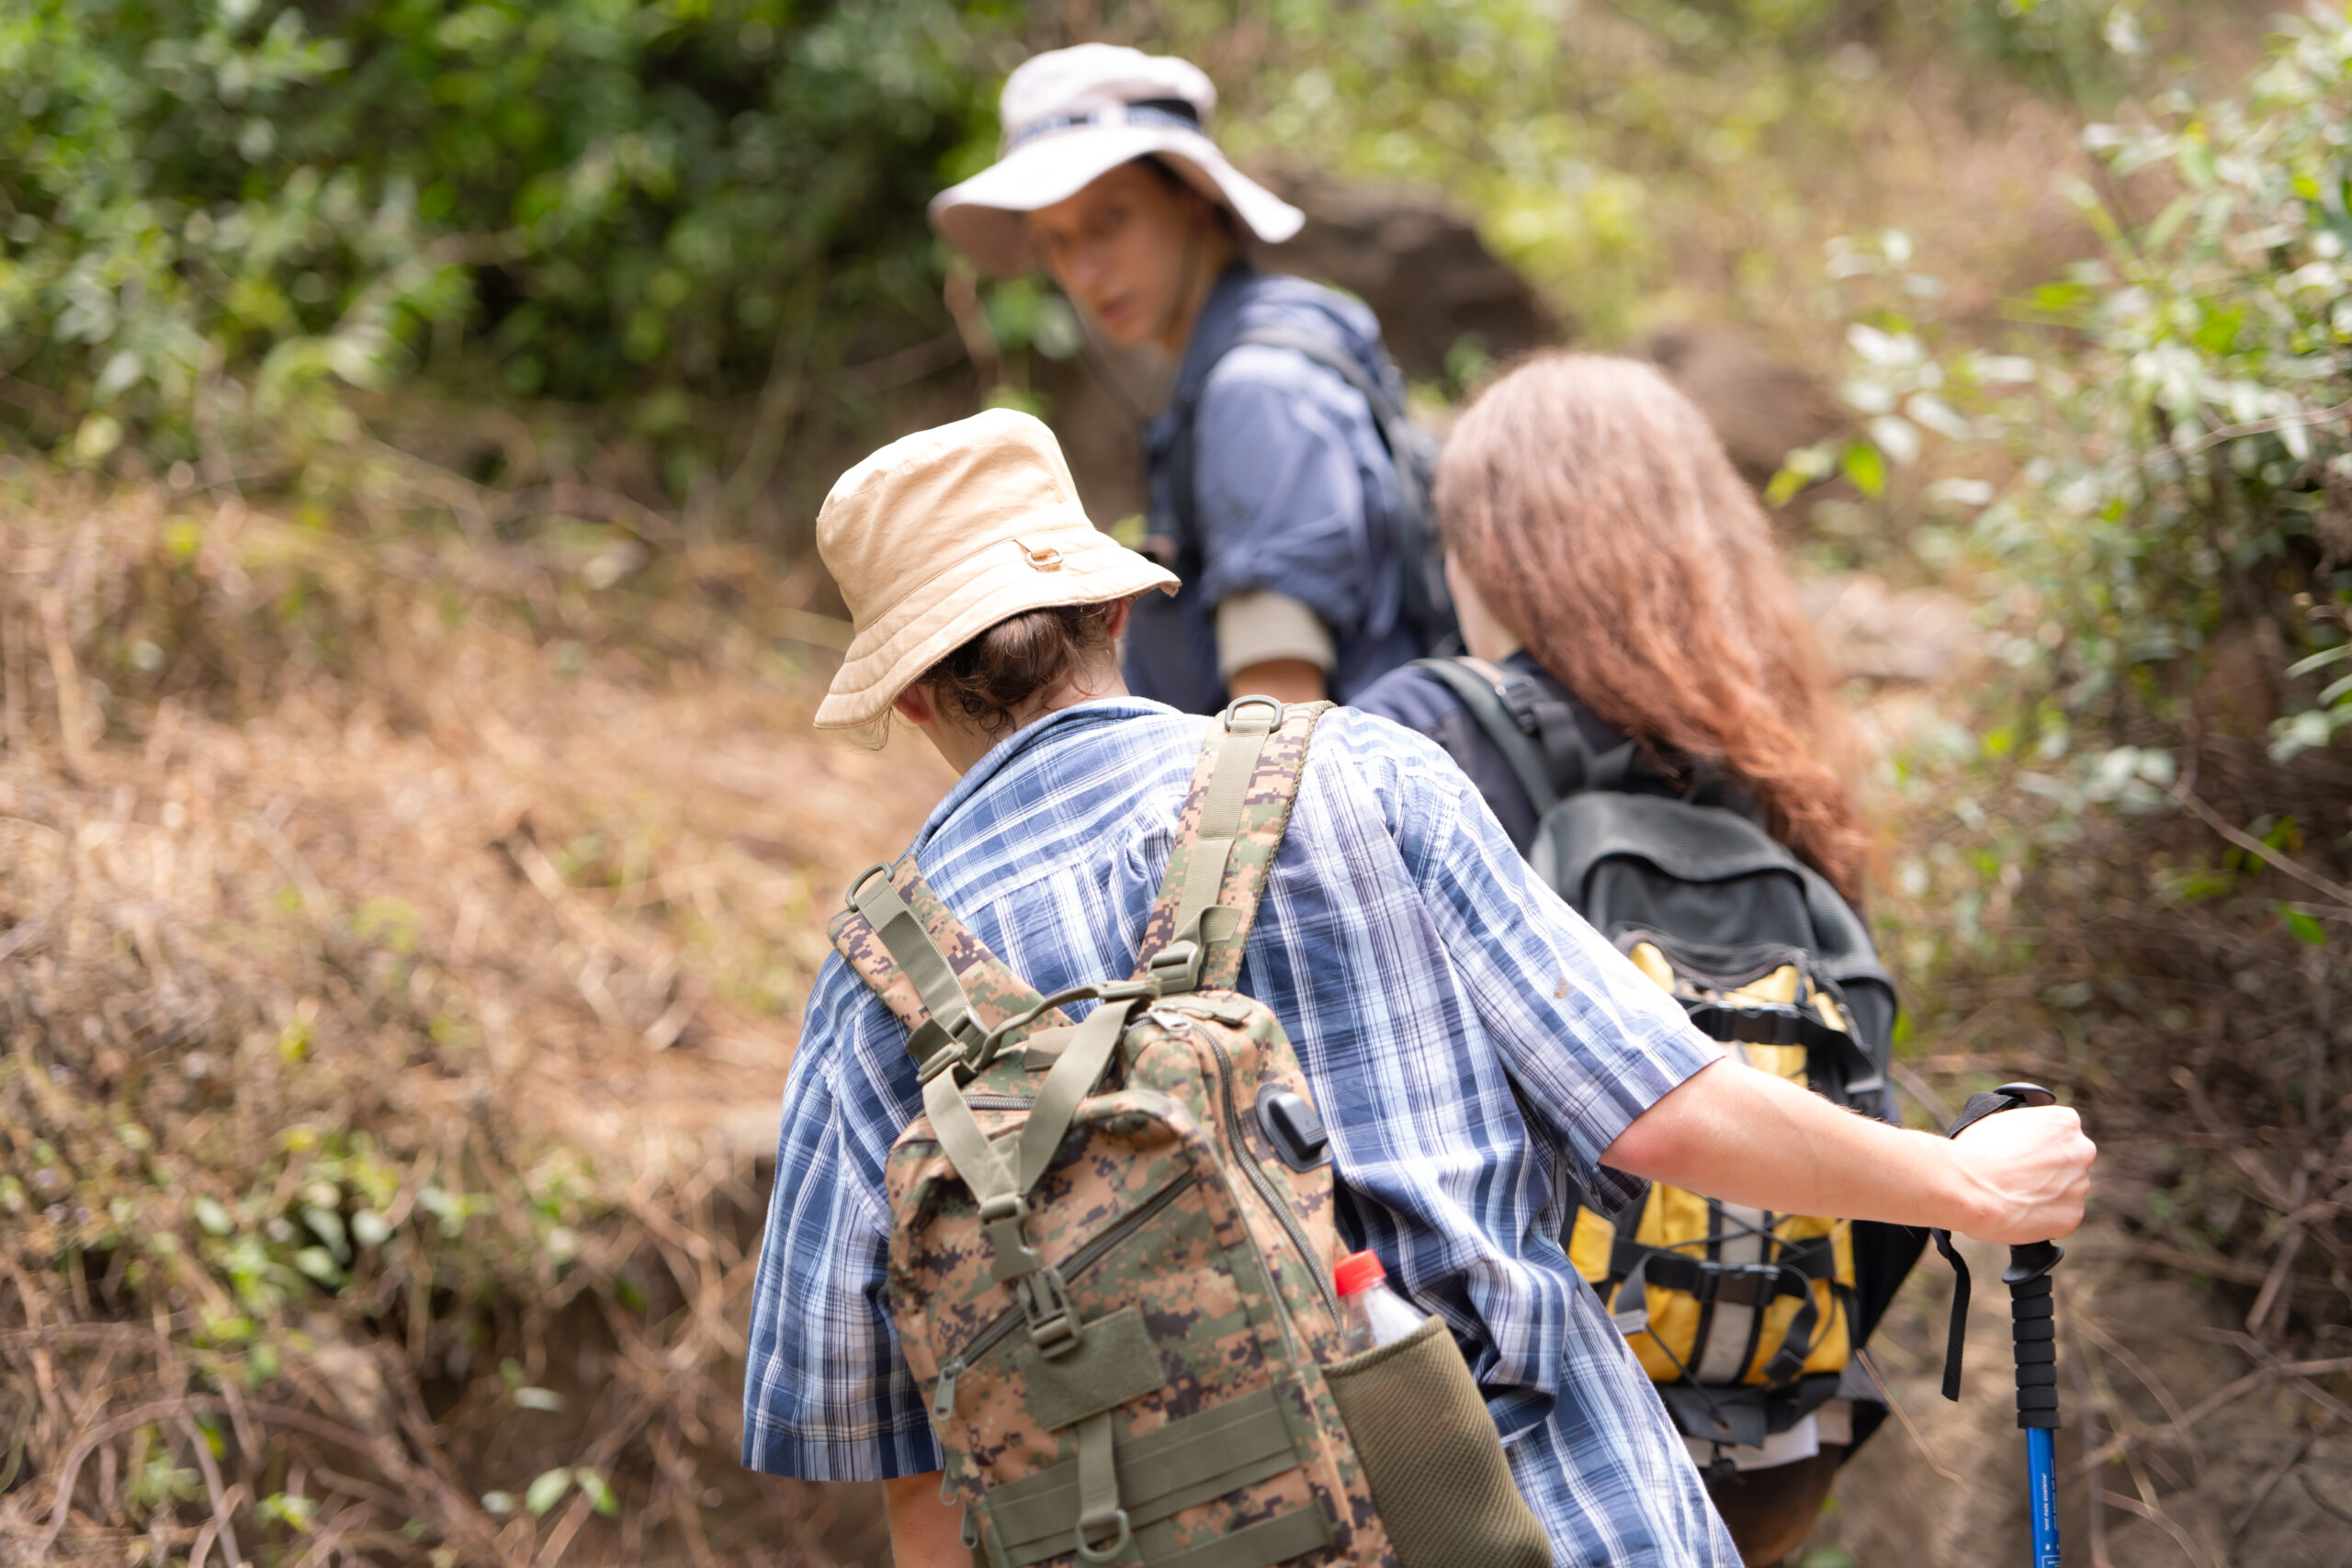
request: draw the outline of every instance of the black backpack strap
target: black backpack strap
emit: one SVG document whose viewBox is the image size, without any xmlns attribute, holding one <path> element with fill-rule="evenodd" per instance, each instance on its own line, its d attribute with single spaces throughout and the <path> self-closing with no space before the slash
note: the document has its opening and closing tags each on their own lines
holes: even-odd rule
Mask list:
<svg viewBox="0 0 2352 1568">
<path fill-rule="evenodd" d="M 1401 454 L 1393 428 L 1406 417 L 1401 401 L 1387 386 L 1366 374 L 1360 361 L 1341 344 L 1326 334 L 1294 326 L 1263 326 L 1244 330 L 1227 345 L 1227 352 L 1246 344 L 1291 348 L 1342 378 L 1366 402 L 1393 460 Z"/>
<path fill-rule="evenodd" d="M 1453 693 L 1503 756 L 1540 818 L 1561 797 L 1544 753 L 1507 707 L 1499 693 L 1489 682 L 1453 658 L 1429 658 L 1414 660 L 1412 666 L 1431 675 Z"/>
<path fill-rule="evenodd" d="M 1385 378 L 1371 376 L 1352 353 L 1329 335 L 1296 326 L 1264 326 L 1243 331 L 1227 349 L 1250 344 L 1287 348 L 1334 372 L 1365 400 L 1390 460 L 1399 493 L 1394 526 L 1398 552 L 1406 565 L 1406 617 L 1422 647 L 1440 647 L 1457 631 L 1456 615 L 1444 578 L 1442 554 L 1430 524 L 1429 476 L 1412 457 L 1416 451 L 1427 453 L 1426 437 L 1412 423 L 1400 396 Z"/>
<path fill-rule="evenodd" d="M 1573 708 L 1529 675 L 1472 657 L 1414 660 L 1414 667 L 1430 672 L 1460 698 L 1486 734 L 1504 754 L 1525 790 L 1539 818 L 1559 800 L 1589 790 L 1623 790 L 1639 754 L 1630 739 L 1596 757 L 1585 739 Z"/>
</svg>

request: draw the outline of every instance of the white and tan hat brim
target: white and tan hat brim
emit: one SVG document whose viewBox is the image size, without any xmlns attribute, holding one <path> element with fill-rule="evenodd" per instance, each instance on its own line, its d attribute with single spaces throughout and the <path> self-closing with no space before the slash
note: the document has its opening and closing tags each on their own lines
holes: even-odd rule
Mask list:
<svg viewBox="0 0 2352 1568">
<path fill-rule="evenodd" d="M 1033 609 L 1104 603 L 1179 586 L 1175 575 L 1097 530 L 1080 506 L 1064 458 L 1047 428 L 1029 415 L 998 410 L 903 438 L 869 457 L 838 480 L 819 516 L 818 547 L 852 612 L 854 638 L 813 722 L 820 728 L 859 728 L 884 718 L 897 695 L 957 647 L 1002 620 Z"/>
<path fill-rule="evenodd" d="M 1141 157 L 1158 155 L 1201 193 L 1228 209 L 1250 233 L 1265 243 L 1279 243 L 1295 236 L 1305 223 L 1302 212 L 1234 168 L 1209 137 L 1161 110 L 1114 104 L 1040 130 L 1014 134 L 1010 151 L 989 168 L 933 197 L 928 209 L 934 229 L 992 276 L 1012 276 L 1040 265 L 1027 237 L 1025 214 L 1069 198 L 1104 174 Z"/>
</svg>

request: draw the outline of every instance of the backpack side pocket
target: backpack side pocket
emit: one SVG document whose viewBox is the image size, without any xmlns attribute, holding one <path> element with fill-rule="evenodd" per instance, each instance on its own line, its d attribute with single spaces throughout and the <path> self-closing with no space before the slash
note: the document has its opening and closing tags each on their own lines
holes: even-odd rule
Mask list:
<svg viewBox="0 0 2352 1568">
<path fill-rule="evenodd" d="M 1516 1486 L 1498 1433 L 1466 1365 L 1442 1321 L 1432 1318 L 1404 1338 L 1332 1363 L 1323 1369 L 1401 1568 L 1550 1568 L 1553 1558 L 1549 1539 Z"/>
</svg>

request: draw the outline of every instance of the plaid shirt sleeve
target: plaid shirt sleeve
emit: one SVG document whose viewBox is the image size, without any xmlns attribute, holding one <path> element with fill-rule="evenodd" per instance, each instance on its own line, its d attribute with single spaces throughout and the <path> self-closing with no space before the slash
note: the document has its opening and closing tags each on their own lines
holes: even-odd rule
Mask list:
<svg viewBox="0 0 2352 1568">
<path fill-rule="evenodd" d="M 865 1150 L 888 1147 L 887 1130 L 876 1144 L 862 1122 L 903 1120 L 903 1108 L 884 1105 L 871 1089 L 842 1095 L 843 1077 L 855 1086 L 865 1075 L 841 1071 L 866 1043 L 903 1057 L 903 1031 L 836 956 L 828 959 L 808 1009 L 802 1039 L 786 1088 L 775 1179 L 754 1292 L 746 1371 L 741 1462 L 752 1470 L 817 1481 L 876 1481 L 935 1471 L 942 1462 L 920 1393 L 899 1350 L 885 1298 L 890 1221 L 879 1167 Z"/>
<path fill-rule="evenodd" d="M 1600 1167 L 1600 1156 L 1631 1121 L 1716 1055 L 1669 999 L 1531 876 L 1476 793 L 1435 744 L 1382 719 L 1343 709 L 1327 718 L 1244 964 L 1240 988 L 1268 999 L 1293 1028 L 1331 1130 L 1348 1219 L 1418 1303 L 1449 1320 L 1507 1438 L 1544 1421 L 1592 1354 L 1632 1364 L 1616 1332 L 1599 1320 L 1557 1238 L 1567 1217 L 1558 1178 L 1624 1200 L 1640 1185 Z"/>
<path fill-rule="evenodd" d="M 1500 826 L 1457 773 L 1444 777 L 1452 799 L 1442 840 L 1428 856 L 1418 879 L 1454 968 L 1527 1111 L 1532 1111 L 1570 1164 L 1569 1178 L 1598 1206 L 1612 1213 L 1645 1192 L 1646 1183 L 1601 1164 L 1601 1154 L 1650 1106 L 1723 1053 L 1696 1031 L 1684 1010 L 1530 873 Z"/>
</svg>

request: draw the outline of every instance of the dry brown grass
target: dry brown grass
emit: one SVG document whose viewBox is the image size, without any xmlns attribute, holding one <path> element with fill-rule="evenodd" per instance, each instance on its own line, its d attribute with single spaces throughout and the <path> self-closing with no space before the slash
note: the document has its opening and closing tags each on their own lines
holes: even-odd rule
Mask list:
<svg viewBox="0 0 2352 1568">
<path fill-rule="evenodd" d="M 231 503 L 174 509 L 147 493 L 77 497 L 50 488 L 5 523 L 6 750 L 0 753 L 0 1559 L 493 1562 L 827 1560 L 810 1494 L 739 1482 L 733 1454 L 744 1298 L 797 1008 L 823 951 L 821 909 L 857 867 L 900 846 L 942 782 L 928 758 L 820 740 L 808 728 L 808 654 L 767 636 L 792 593 L 716 548 L 655 563 L 659 591 L 598 596 L 535 546 L 376 550 Z M 541 1517 L 487 1512 L 481 1498 L 573 1465 L 611 1480 L 616 1517 L 575 1486 Z M 652 664 L 635 650 L 691 626 L 697 653 Z"/>
</svg>

